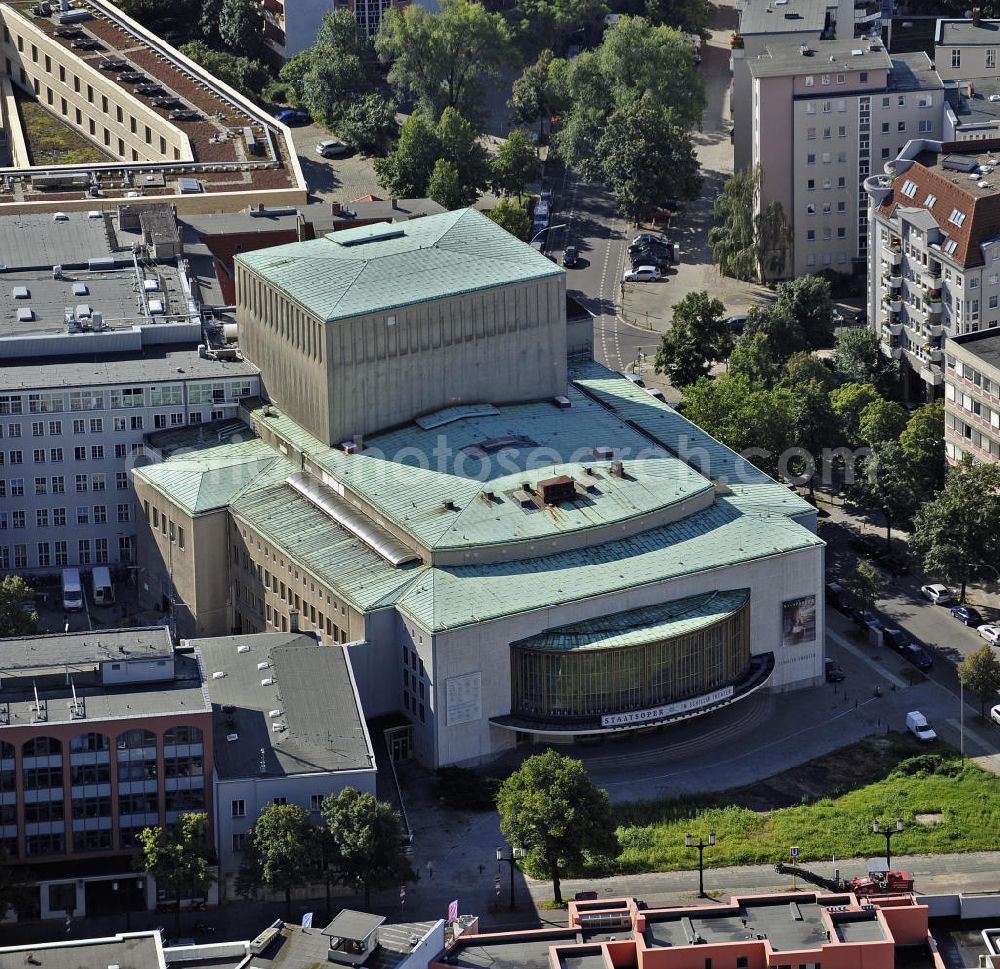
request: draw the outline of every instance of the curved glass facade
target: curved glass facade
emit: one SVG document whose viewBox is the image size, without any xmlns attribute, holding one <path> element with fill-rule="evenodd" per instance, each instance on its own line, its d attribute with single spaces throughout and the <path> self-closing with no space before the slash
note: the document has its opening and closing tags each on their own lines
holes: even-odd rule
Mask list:
<svg viewBox="0 0 1000 969">
<path fill-rule="evenodd" d="M 633 629 L 626 644 L 601 646 L 593 643 L 561 649 L 531 647 L 529 640 L 511 645 L 512 673 L 512 714 L 536 720 L 571 720 L 641 710 L 702 695 L 737 681 L 750 666 L 749 600 L 747 596 L 736 610 L 725 616 L 698 624 L 675 635 L 657 636 L 652 628 L 648 637 Z"/>
</svg>

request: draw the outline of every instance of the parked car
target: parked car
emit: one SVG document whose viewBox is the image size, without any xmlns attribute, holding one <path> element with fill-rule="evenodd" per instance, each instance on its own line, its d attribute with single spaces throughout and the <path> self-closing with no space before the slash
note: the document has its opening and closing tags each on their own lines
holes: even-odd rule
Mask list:
<svg viewBox="0 0 1000 969">
<path fill-rule="evenodd" d="M 825 597 L 827 602 L 836 610 L 843 613 L 847 613 L 848 609 L 846 597 L 846 592 L 842 586 L 837 581 L 828 581 L 825 586 Z"/>
<path fill-rule="evenodd" d="M 662 391 L 657 388 L 652 388 L 646 387 L 645 389 L 647 393 L 648 393 L 655 398 L 660 401 L 666 403 L 666 398 Z"/>
<path fill-rule="evenodd" d="M 963 622 L 966 626 L 977 627 L 983 624 L 983 618 L 979 612 L 972 607 L 965 605 L 953 605 L 950 610 L 951 615 Z"/>
<path fill-rule="evenodd" d="M 644 382 L 641 377 L 635 374 L 624 373 L 625 378 L 634 384 L 640 387 L 645 388 Z"/>
<path fill-rule="evenodd" d="M 574 268 L 578 263 L 578 249 L 574 246 L 568 246 L 564 249 L 562 261 L 563 266 L 567 268 Z"/>
<path fill-rule="evenodd" d="M 290 126 L 296 126 L 310 123 L 312 119 L 309 113 L 300 109 L 288 108 L 284 108 L 274 114 L 274 118 L 278 121 Z"/>
<path fill-rule="evenodd" d="M 883 542 L 872 536 L 853 536 L 848 541 L 848 546 L 854 551 L 860 555 L 871 558 L 879 558 L 885 556 L 885 548 Z"/>
<path fill-rule="evenodd" d="M 1000 726 L 1000 705 L 996 705 L 991 708 L 990 713 L 990 717 L 991 721 Z"/>
<path fill-rule="evenodd" d="M 825 677 L 827 682 L 840 682 L 844 680 L 846 675 L 840 666 L 832 659 L 828 657 L 825 660 Z"/>
<path fill-rule="evenodd" d="M 933 665 L 933 660 L 929 652 L 921 646 L 913 642 L 908 642 L 901 651 L 904 658 L 923 671 L 930 670 Z"/>
<path fill-rule="evenodd" d="M 909 635 L 899 628 L 883 627 L 882 631 L 883 635 L 883 645 L 902 653 L 907 645 L 911 642 Z"/>
<path fill-rule="evenodd" d="M 925 716 L 919 711 L 909 711 L 906 716 L 906 727 L 916 738 L 922 741 L 929 742 L 937 739 L 936 733 L 930 726 Z"/>
<path fill-rule="evenodd" d="M 631 259 L 631 265 L 634 270 L 644 266 L 651 266 L 657 269 L 661 275 L 665 275 L 670 266 L 669 260 L 663 257 L 660 257 L 655 254 L 644 253 L 636 256 Z"/>
<path fill-rule="evenodd" d="M 982 638 L 993 645 L 1000 645 L 1000 626 L 989 624 L 984 624 L 977 627 L 977 631 Z"/>
<path fill-rule="evenodd" d="M 952 602 L 954 598 L 953 593 L 945 586 L 939 583 L 920 586 L 920 590 L 923 595 L 932 602 L 939 605 L 943 605 Z"/>
<path fill-rule="evenodd" d="M 324 158 L 340 157 L 349 151 L 349 146 L 345 143 L 337 139 L 329 140 L 320 141 L 316 146 L 316 152 Z"/>
<path fill-rule="evenodd" d="M 859 609 L 852 612 L 852 619 L 854 623 L 860 627 L 881 630 L 882 626 L 881 621 L 875 613 L 869 610 Z"/>
<path fill-rule="evenodd" d="M 667 246 L 667 241 L 663 236 L 652 233 L 642 233 L 633 238 L 630 247 L 639 246 L 645 243 L 652 243 Z"/>
<path fill-rule="evenodd" d="M 726 321 L 727 326 L 735 335 L 742 335 L 748 318 L 746 314 L 738 314 L 729 317 Z"/>
<path fill-rule="evenodd" d="M 623 276 L 623 281 L 654 281 L 659 280 L 661 276 L 660 272 L 655 266 L 647 265 L 641 265 L 625 272 Z"/>
</svg>

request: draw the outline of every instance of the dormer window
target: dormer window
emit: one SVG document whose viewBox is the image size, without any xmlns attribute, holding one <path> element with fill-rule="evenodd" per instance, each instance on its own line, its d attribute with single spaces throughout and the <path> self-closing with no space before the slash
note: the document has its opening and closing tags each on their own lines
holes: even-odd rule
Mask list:
<svg viewBox="0 0 1000 969">
<path fill-rule="evenodd" d="M 917 190 L 917 184 L 913 181 L 909 179 L 904 181 L 902 189 L 902 194 L 908 198 L 914 198 Z"/>
<path fill-rule="evenodd" d="M 957 209 L 953 209 L 948 220 L 960 228 L 962 226 L 966 218 L 966 214 L 956 208 Z"/>
</svg>

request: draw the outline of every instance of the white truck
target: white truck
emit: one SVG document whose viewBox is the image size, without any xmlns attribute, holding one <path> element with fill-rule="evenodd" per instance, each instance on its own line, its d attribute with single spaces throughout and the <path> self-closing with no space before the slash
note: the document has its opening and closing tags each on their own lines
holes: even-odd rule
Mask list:
<svg viewBox="0 0 1000 969">
<path fill-rule="evenodd" d="M 906 727 L 916 738 L 922 741 L 929 742 L 937 739 L 936 733 L 930 726 L 925 716 L 920 711 L 909 711 L 906 716 Z"/>
<path fill-rule="evenodd" d="M 78 611 L 84 608 L 83 590 L 79 568 L 67 568 L 62 571 L 62 599 L 64 611 Z"/>
</svg>

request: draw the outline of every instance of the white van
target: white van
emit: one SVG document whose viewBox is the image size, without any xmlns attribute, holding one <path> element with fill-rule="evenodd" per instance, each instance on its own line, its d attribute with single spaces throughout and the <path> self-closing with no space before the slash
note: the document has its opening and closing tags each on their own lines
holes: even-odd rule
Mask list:
<svg viewBox="0 0 1000 969">
<path fill-rule="evenodd" d="M 77 611 L 83 609 L 84 604 L 82 584 L 79 568 L 67 568 L 62 571 L 62 594 L 63 608 L 68 611 Z"/>
<path fill-rule="evenodd" d="M 930 726 L 925 716 L 920 711 L 909 711 L 906 716 L 906 728 L 918 739 L 924 741 L 934 741 L 937 737 L 936 733 Z"/>
<path fill-rule="evenodd" d="M 107 566 L 95 566 L 91 572 L 93 599 L 94 605 L 103 606 L 113 604 L 115 599 L 113 583 Z"/>
</svg>

